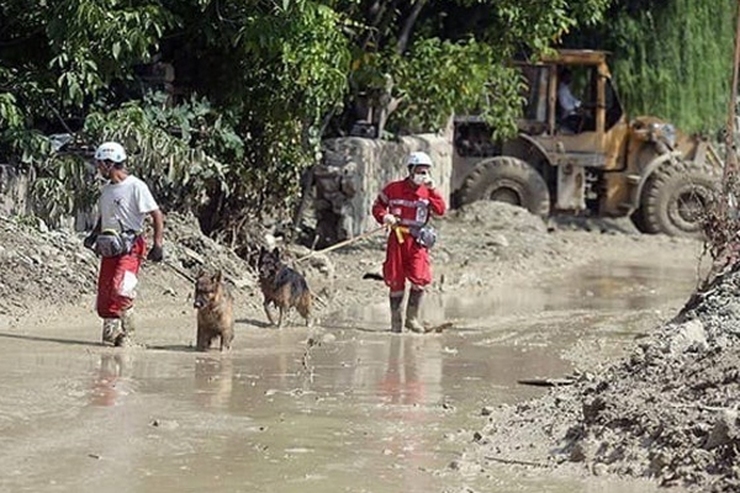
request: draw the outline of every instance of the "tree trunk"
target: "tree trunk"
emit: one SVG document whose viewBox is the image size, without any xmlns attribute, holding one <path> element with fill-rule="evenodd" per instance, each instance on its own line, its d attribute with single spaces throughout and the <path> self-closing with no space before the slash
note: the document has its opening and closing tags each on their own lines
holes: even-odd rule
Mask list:
<svg viewBox="0 0 740 493">
<path fill-rule="evenodd" d="M 405 22 L 399 37 L 396 49 L 397 49 L 397 53 L 402 54 L 406 49 L 409 42 L 411 32 L 416 21 L 420 13 L 426 2 L 426 0 L 417 0 L 413 5 L 412 10 Z"/>
</svg>

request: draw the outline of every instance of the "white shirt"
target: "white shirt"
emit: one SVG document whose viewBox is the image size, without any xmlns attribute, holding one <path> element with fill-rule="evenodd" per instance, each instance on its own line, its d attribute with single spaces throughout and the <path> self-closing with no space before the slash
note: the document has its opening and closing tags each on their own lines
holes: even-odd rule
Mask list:
<svg viewBox="0 0 740 493">
<path fill-rule="evenodd" d="M 118 183 L 109 183 L 103 186 L 99 202 L 102 230 L 113 229 L 120 232 L 131 230 L 138 232 L 142 231 L 146 215 L 159 208 L 148 187 L 143 181 L 133 176 L 129 175 L 122 181 Z"/>
<path fill-rule="evenodd" d="M 566 118 L 575 113 L 577 108 L 581 107 L 581 102 L 572 94 L 568 85 L 562 82 L 558 86 L 558 101 L 560 105 L 562 118 Z"/>
</svg>

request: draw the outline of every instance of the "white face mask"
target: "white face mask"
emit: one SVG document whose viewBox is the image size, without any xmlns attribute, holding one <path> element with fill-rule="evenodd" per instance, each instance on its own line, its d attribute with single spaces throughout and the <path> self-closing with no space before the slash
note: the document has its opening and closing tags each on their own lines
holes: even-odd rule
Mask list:
<svg viewBox="0 0 740 493">
<path fill-rule="evenodd" d="M 421 185 L 427 182 L 429 176 L 428 172 L 424 172 L 422 173 L 416 173 L 412 175 L 412 181 L 417 185 Z"/>
</svg>

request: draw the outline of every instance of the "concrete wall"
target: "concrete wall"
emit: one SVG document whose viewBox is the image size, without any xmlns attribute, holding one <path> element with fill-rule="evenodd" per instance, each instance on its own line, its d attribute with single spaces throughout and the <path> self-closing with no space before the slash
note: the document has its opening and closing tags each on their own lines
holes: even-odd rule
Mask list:
<svg viewBox="0 0 740 493">
<path fill-rule="evenodd" d="M 0 216 L 25 216 L 34 214 L 34 205 L 30 198 L 30 189 L 35 175 L 27 172 L 21 172 L 9 164 L 0 164 Z M 65 216 L 59 219 L 59 223 L 49 226 L 60 227 L 75 231 L 84 231 L 92 229 L 97 218 L 96 211 L 90 212 L 78 212 L 75 217 Z M 39 223 L 44 222 L 39 219 Z"/>
<path fill-rule="evenodd" d="M 425 151 L 430 155 L 434 163 L 432 174 L 437 188 L 448 201 L 450 196 L 450 181 L 452 174 L 452 145 L 448 138 L 435 134 L 423 134 L 414 136 L 403 137 L 398 141 L 390 141 L 355 137 L 331 139 L 324 142 L 325 155 L 324 162 L 314 171 L 315 187 L 314 208 L 319 238 L 317 245 L 322 246 L 356 236 L 377 226 L 371 214 L 371 207 L 378 193 L 388 182 L 403 178 L 407 173 L 405 161 L 408 154 L 413 151 Z"/>
<path fill-rule="evenodd" d="M 7 216 L 14 215 L 25 215 L 30 213 L 30 205 L 27 197 L 29 192 L 30 180 L 27 174 L 18 172 L 15 168 L 6 164 L 0 164 L 0 214 Z"/>
</svg>

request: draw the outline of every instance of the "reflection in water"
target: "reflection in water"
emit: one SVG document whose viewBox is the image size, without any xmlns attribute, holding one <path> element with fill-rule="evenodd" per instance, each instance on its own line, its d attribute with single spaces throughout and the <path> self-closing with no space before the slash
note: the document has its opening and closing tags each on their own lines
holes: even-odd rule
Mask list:
<svg viewBox="0 0 740 493">
<path fill-rule="evenodd" d="M 441 389 L 442 373 L 442 356 L 440 338 L 436 337 L 423 338 L 411 336 L 391 336 L 389 342 L 385 370 L 376 383 L 377 392 L 384 405 L 383 419 L 387 422 L 389 436 L 382 438 L 385 447 L 384 454 L 394 458 L 394 467 L 400 469 L 398 491 L 422 491 L 434 486 L 436 481 L 429 475 L 418 473 L 422 470 L 434 466 L 433 450 L 429 450 L 429 426 L 438 420 L 438 407 L 443 397 Z"/>
<path fill-rule="evenodd" d="M 427 405 L 437 403 L 441 397 L 440 389 L 442 370 L 439 338 L 431 338 L 423 339 L 415 337 L 404 337 L 392 336 L 390 340 L 386 369 L 378 384 L 379 394 L 387 404 L 396 405 Z"/>
<path fill-rule="evenodd" d="M 92 388 L 90 394 L 90 404 L 94 406 L 107 407 L 116 405 L 119 397 L 120 390 L 118 386 L 119 380 L 129 365 L 128 356 L 120 352 L 101 354 L 100 362 L 100 366 L 92 384 Z"/>
<path fill-rule="evenodd" d="M 196 401 L 204 407 L 215 409 L 228 409 L 231 399 L 233 387 L 233 362 L 229 354 L 220 354 L 213 356 L 205 356 L 196 358 L 194 375 L 195 377 L 195 391 Z"/>
<path fill-rule="evenodd" d="M 564 279 L 533 287 L 529 285 L 520 286 L 509 284 L 498 287 L 487 288 L 482 292 L 473 292 L 452 296 L 440 293 L 431 293 L 421 315 L 434 324 L 452 320 L 469 320 L 502 315 L 521 315 L 566 310 L 640 310 L 649 308 L 680 297 L 687 297 L 695 285 L 692 266 L 659 263 L 655 258 L 652 264 L 646 265 L 637 261 L 613 264 L 602 263 L 583 268 L 575 274 Z M 388 320 L 388 311 L 385 303 L 353 307 L 337 318 L 348 320 L 362 320 L 364 325 L 377 330 L 384 330 L 386 324 L 378 322 Z"/>
<path fill-rule="evenodd" d="M 132 366 L 129 352 L 112 350 L 94 356 L 92 373 L 89 354 L 51 341 L 23 341 L 29 348 L 6 344 L 1 347 L 6 400 L 0 403 L 5 453 L 0 453 L 0 468 L 11 473 L 8 491 L 47 491 L 53 478 L 55 491 L 120 491 L 163 492 L 190 491 L 278 491 L 288 493 L 311 491 L 433 492 L 466 490 L 460 473 L 447 468 L 469 442 L 473 431 L 481 427 L 480 407 L 515 403 L 543 392 L 540 388 L 516 386 L 519 378 L 563 376 L 571 367 L 561 356 L 579 341 L 618 342 L 645 328 L 644 314 L 629 311 L 635 307 L 659 307 L 665 300 L 680 301 L 690 292 L 694 277 L 691 266 L 660 269 L 623 265 L 585 269 L 577 276 L 529 289 L 514 286 L 477 293 L 482 297 L 431 297 L 424 316 L 431 321 L 460 317 L 459 329 L 421 336 L 388 334 L 388 304 L 365 305 L 359 310 L 337 315 L 336 323 L 349 331 L 321 326 L 318 335 L 301 327 L 281 330 L 243 330 L 237 334 L 237 347 L 229 353 L 149 350 L 133 352 L 137 365 Z M 567 492 L 608 491 L 599 483 L 597 487 L 536 472 L 536 481 L 521 477 L 520 471 L 502 467 L 470 487 L 477 491 Z M 169 347 L 179 341 L 174 328 L 192 321 L 184 318 L 171 321 L 158 344 Z M 307 337 L 323 341 L 307 353 Z M 611 491 L 628 492 L 638 491 L 629 485 Z M 302 365 L 306 355 L 314 380 Z"/>
<path fill-rule="evenodd" d="M 688 296 L 694 285 L 693 277 L 687 275 L 687 265 L 645 265 L 626 263 L 621 265 L 601 264 L 583 269 L 576 274 L 558 282 L 540 285 L 534 288 L 508 285 L 490 289 L 476 296 L 444 296 L 437 294 L 428 306 L 428 315 L 432 320 L 471 319 L 502 315 L 541 313 L 563 310 L 640 310 L 649 308 L 682 296 Z"/>
</svg>

